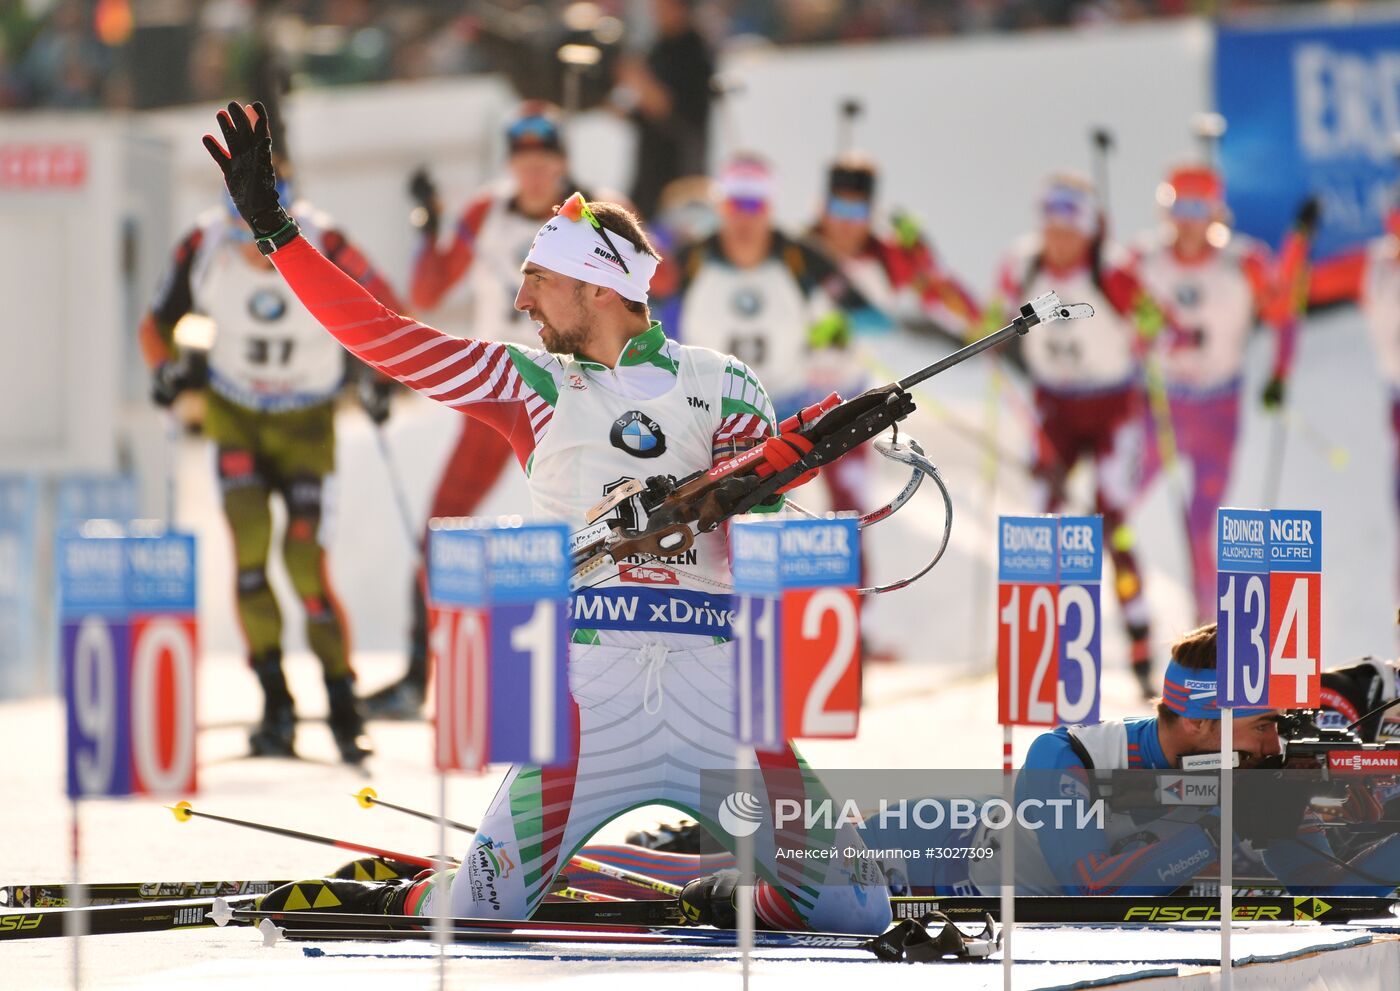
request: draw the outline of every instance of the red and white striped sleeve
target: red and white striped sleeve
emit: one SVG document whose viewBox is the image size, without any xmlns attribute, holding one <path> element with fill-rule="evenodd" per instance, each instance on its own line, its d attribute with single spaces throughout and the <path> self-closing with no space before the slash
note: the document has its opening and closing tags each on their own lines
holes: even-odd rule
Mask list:
<svg viewBox="0 0 1400 991">
<path fill-rule="evenodd" d="M 430 398 L 490 424 L 509 440 L 523 465 L 545 433 L 557 401 L 561 369 L 558 359 L 542 350 L 454 337 L 390 310 L 317 251 L 307 240 L 299 237 L 269 257 L 306 308 L 348 350 L 365 363 Z"/>
</svg>

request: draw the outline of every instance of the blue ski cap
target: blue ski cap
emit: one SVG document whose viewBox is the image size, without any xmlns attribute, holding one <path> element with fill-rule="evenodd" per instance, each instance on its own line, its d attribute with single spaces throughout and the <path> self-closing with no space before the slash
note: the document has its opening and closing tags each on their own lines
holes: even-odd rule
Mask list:
<svg viewBox="0 0 1400 991">
<path fill-rule="evenodd" d="M 1182 717 L 1196 719 L 1219 720 L 1221 715 L 1217 702 L 1218 683 L 1216 670 L 1212 668 L 1187 668 L 1176 659 L 1172 658 L 1165 673 L 1162 700 L 1165 706 Z M 1237 716 L 1270 711 L 1268 706 L 1254 707 L 1232 707 L 1232 713 Z"/>
</svg>

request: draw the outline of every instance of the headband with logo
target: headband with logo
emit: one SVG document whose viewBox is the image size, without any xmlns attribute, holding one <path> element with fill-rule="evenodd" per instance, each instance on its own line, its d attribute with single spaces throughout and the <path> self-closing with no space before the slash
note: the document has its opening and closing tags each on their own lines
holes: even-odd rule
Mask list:
<svg viewBox="0 0 1400 991">
<path fill-rule="evenodd" d="M 1169 663 L 1165 674 L 1162 700 L 1167 708 L 1186 718 L 1216 720 L 1222 718 L 1217 703 L 1217 676 L 1214 668 L 1187 668 L 1174 658 Z M 1252 707 L 1232 707 L 1232 713 L 1236 716 L 1268 711 L 1268 706 Z"/>
<path fill-rule="evenodd" d="M 613 238 L 595 217 L 582 194 L 575 192 L 537 232 L 526 260 L 540 267 L 590 284 L 612 289 L 628 300 L 647 303 L 649 285 L 657 267 L 657 259 L 638 249 L 624 237 Z"/>
</svg>

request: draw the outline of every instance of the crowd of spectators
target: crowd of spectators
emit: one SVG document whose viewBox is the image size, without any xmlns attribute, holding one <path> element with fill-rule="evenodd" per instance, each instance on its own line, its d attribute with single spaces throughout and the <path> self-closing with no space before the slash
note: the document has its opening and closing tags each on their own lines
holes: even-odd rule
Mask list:
<svg viewBox="0 0 1400 991">
<path fill-rule="evenodd" d="M 553 53 L 561 43 L 582 38 L 605 48 L 645 51 L 657 32 L 649 0 L 113 0 L 0 0 L 0 108 L 141 108 L 218 99 L 244 89 L 259 30 L 275 44 L 280 58 L 299 84 L 336 85 L 502 71 L 512 75 L 523 94 L 559 98 L 559 71 Z M 697 31 L 715 52 L 731 45 L 808 45 L 1063 27 L 1086 28 L 1105 23 L 1200 14 L 1219 15 L 1257 7 L 1316 5 L 1351 6 L 1346 0 L 690 0 L 688 6 Z M 599 100 L 609 87 L 595 84 L 589 92 Z M 605 59 L 596 71 L 610 73 L 615 64 Z"/>
</svg>

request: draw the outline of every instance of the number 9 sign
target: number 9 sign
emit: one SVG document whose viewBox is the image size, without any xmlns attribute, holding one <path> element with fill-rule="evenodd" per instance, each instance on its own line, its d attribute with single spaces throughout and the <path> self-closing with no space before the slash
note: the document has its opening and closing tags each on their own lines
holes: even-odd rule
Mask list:
<svg viewBox="0 0 1400 991">
<path fill-rule="evenodd" d="M 68 789 L 69 795 L 190 794 L 196 785 L 195 698 L 197 643 L 194 537 L 187 535 L 127 536 L 115 531 L 99 536 L 67 534 L 58 540 L 61 634 L 68 732 Z"/>
</svg>

